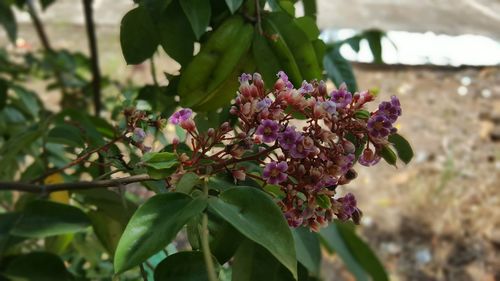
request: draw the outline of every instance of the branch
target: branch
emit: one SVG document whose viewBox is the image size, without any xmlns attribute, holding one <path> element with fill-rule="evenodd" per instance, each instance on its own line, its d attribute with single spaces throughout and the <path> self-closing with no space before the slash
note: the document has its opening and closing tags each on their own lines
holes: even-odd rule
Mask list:
<svg viewBox="0 0 500 281">
<path fill-rule="evenodd" d="M 95 116 L 99 116 L 102 107 L 101 102 L 101 76 L 99 66 L 97 45 L 97 41 L 95 31 L 95 25 L 93 17 L 92 0 L 81 0 L 83 1 L 85 20 L 87 34 L 90 52 L 92 76 L 93 101 L 94 105 Z"/>
<path fill-rule="evenodd" d="M 122 178 L 118 178 L 114 179 L 93 181 L 87 181 L 68 183 L 63 183 L 44 185 L 26 183 L 16 182 L 0 182 L 0 191 L 18 191 L 36 193 L 49 193 L 57 191 L 72 190 L 85 190 L 98 188 L 115 187 L 123 187 L 128 184 L 137 182 L 141 182 L 153 180 L 149 175 L 145 174 L 141 174 Z"/>
</svg>

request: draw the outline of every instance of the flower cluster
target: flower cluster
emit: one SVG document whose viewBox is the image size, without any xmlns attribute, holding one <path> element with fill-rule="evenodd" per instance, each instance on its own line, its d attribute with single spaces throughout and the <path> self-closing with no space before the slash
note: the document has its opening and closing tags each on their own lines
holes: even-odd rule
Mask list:
<svg viewBox="0 0 500 281">
<path fill-rule="evenodd" d="M 216 163 L 204 172 L 213 174 L 224 170 L 230 170 L 235 180 L 245 180 L 247 175 L 266 189 L 266 185 L 278 186 L 285 195 L 277 198 L 278 203 L 291 227 L 306 226 L 316 231 L 323 225 L 334 219 L 359 221 L 362 212 L 357 208 L 355 196 L 350 193 L 340 198 L 336 194 L 337 186 L 347 184 L 357 176 L 354 166 L 356 162 L 366 166 L 372 166 L 380 160 L 381 149 L 388 144 L 388 136 L 396 132 L 393 125 L 401 114 L 400 101 L 394 96 L 388 101 L 382 102 L 375 112 L 368 112 L 364 106 L 375 99 L 371 92 L 350 93 L 345 84 L 329 93 L 323 81 L 303 82 L 299 89 L 295 89 L 285 73 L 280 71 L 271 91 L 266 91 L 260 74 L 243 74 L 240 78 L 240 87 L 234 104 L 229 112 L 238 117 L 238 122 L 233 129 L 226 122 L 218 129 L 210 129 L 206 134 L 194 132 L 195 126 L 189 109 L 182 109 L 170 118 L 170 123 L 179 124 L 192 134 L 194 154 L 184 164 L 185 168 L 199 169 L 196 165 L 203 159 L 210 160 Z M 246 161 L 253 161 L 263 168 L 261 175 L 247 173 L 242 163 Z M 211 152 L 217 144 L 224 144 L 224 150 Z"/>
</svg>

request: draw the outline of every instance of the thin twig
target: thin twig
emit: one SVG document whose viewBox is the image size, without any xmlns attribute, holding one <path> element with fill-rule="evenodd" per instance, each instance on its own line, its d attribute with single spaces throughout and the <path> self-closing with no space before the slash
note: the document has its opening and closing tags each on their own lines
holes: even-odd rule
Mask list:
<svg viewBox="0 0 500 281">
<path fill-rule="evenodd" d="M 67 183 L 61 183 L 45 185 L 27 183 L 17 182 L 0 182 L 0 191 L 18 191 L 36 193 L 49 193 L 57 191 L 70 190 L 83 190 L 99 188 L 116 187 L 124 187 L 128 184 L 137 182 L 141 182 L 153 180 L 149 175 L 145 174 L 141 174 L 122 178 L 117 178 L 113 179 L 92 181 L 87 181 Z"/>
<path fill-rule="evenodd" d="M 102 107 L 101 102 L 101 75 L 99 65 L 97 42 L 95 31 L 95 25 L 93 17 L 92 0 L 81 0 L 83 1 L 85 20 L 87 34 L 89 46 L 91 62 L 92 78 L 93 99 L 95 116 L 99 116 Z"/>
</svg>

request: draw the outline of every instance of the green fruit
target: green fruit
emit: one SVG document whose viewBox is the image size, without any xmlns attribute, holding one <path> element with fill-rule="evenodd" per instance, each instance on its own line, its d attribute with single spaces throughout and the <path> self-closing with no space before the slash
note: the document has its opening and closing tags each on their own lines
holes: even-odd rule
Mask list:
<svg viewBox="0 0 500 281">
<path fill-rule="evenodd" d="M 296 86 L 301 85 L 303 79 L 298 65 L 293 54 L 294 50 L 290 47 L 286 41 L 285 42 L 284 36 L 278 28 L 277 24 L 270 20 L 270 16 L 265 16 L 262 21 L 262 25 L 265 36 L 268 38 L 268 42 L 282 66 L 284 70 L 288 76 L 291 82 Z"/>
<path fill-rule="evenodd" d="M 270 46 L 265 38 L 259 32 L 255 32 L 252 47 L 253 58 L 254 58 L 256 64 L 257 70 L 262 76 L 264 81 L 268 84 L 268 88 L 272 87 L 273 83 L 276 79 L 276 75 L 279 71 L 283 69 L 276 55 Z"/>
</svg>

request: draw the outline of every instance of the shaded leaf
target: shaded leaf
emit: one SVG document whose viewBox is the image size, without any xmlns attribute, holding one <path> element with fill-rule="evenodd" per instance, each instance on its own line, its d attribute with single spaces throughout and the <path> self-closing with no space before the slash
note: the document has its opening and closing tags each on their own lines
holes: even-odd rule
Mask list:
<svg viewBox="0 0 500 281">
<path fill-rule="evenodd" d="M 151 18 L 145 9 L 140 6 L 128 12 L 123 18 L 121 22 L 120 33 L 120 41 L 123 54 L 127 64 L 138 64 L 151 57 L 156 50 L 159 43 L 159 39 L 157 33 L 156 28 Z"/>
<path fill-rule="evenodd" d="M 190 172 L 185 174 L 184 174 L 176 185 L 176 191 L 179 192 L 189 194 L 195 185 L 199 183 L 201 181 L 200 180 L 199 176 L 194 173 Z"/>
<path fill-rule="evenodd" d="M 198 40 L 204 32 L 205 33 L 206 29 L 209 25 L 211 14 L 211 6 L 209 0 L 182 0 L 180 2 L 182 9 L 187 17 L 191 25 L 193 32 Z"/>
<path fill-rule="evenodd" d="M 118 244 L 115 255 L 115 272 L 119 273 L 138 265 L 143 262 L 149 257 L 161 250 L 174 239 L 179 230 L 193 217 L 201 213 L 206 206 L 206 200 L 202 198 L 193 199 L 189 196 L 181 193 L 168 193 L 157 195 L 151 198 L 136 211 L 127 226 Z"/>
<path fill-rule="evenodd" d="M 295 276 L 297 276 L 296 259 L 293 237 L 280 209 L 271 199 L 269 196 L 256 188 L 239 186 L 222 192 L 219 198 L 209 198 L 209 205 L 210 209 L 234 226 L 239 232 L 251 240 L 261 245 L 265 248 L 274 256 Z"/>
<path fill-rule="evenodd" d="M 357 236 L 352 227 L 344 223 L 337 222 L 335 223 L 331 223 L 328 227 L 321 230 L 320 235 L 327 246 L 338 254 L 351 272 L 355 276 L 357 280 L 369 280 L 367 274 L 375 281 L 389 281 L 388 277 L 381 263 L 366 243 Z"/>
<path fill-rule="evenodd" d="M 382 52 L 382 46 L 381 42 L 384 35 L 383 31 L 377 30 L 371 30 L 363 32 L 363 36 L 367 39 L 370 49 L 374 58 L 374 63 L 380 64 L 383 63 Z"/>
<path fill-rule="evenodd" d="M 0 79 L 0 110 L 1 110 L 5 107 L 7 99 L 7 95 L 8 87 L 7 81 Z"/>
<path fill-rule="evenodd" d="M 71 147 L 84 147 L 84 142 L 81 131 L 77 127 L 66 124 L 60 124 L 50 130 L 47 136 L 47 142 L 62 144 L 67 145 Z"/>
<path fill-rule="evenodd" d="M 306 16 L 305 16 L 294 19 L 295 23 L 302 29 L 307 36 L 307 38 L 311 41 L 317 40 L 320 34 L 319 28 L 316 24 L 315 20 L 313 18 Z"/>
<path fill-rule="evenodd" d="M 231 13 L 234 14 L 235 11 L 239 9 L 243 2 L 243 0 L 225 0 L 226 3 Z"/>
<path fill-rule="evenodd" d="M 232 281 L 259 281 L 263 280 L 270 281 L 289 281 L 296 280 L 292 275 L 277 259 L 261 246 L 249 240 L 246 240 L 241 244 L 236 253 L 233 264 L 232 277 Z"/>
<path fill-rule="evenodd" d="M 385 161 L 389 164 L 392 165 L 396 165 L 397 157 L 395 152 L 388 146 L 383 146 L 380 151 L 380 154 Z"/>
<path fill-rule="evenodd" d="M 121 236 L 125 228 L 124 224 L 102 211 L 98 211 L 91 210 L 87 214 L 92 224 L 95 233 L 97 237 L 109 254 L 114 255 L 117 246 Z"/>
<path fill-rule="evenodd" d="M 181 8 L 178 1 L 176 1 L 170 5 L 158 22 L 160 40 L 160 44 L 167 54 L 178 62 L 181 66 L 185 66 L 193 57 L 195 36 L 185 13 L 179 12 Z"/>
<path fill-rule="evenodd" d="M 35 200 L 27 205 L 23 211 L 22 215 L 11 231 L 11 234 L 19 236 L 37 238 L 76 232 L 83 231 L 90 225 L 90 221 L 84 212 L 79 208 L 64 204 L 43 200 Z"/>
<path fill-rule="evenodd" d="M 316 22 L 317 10 L 317 5 L 316 1 L 318 0 L 302 0 L 302 1 L 304 8 L 304 14 L 307 16 L 313 18 Z"/>
<path fill-rule="evenodd" d="M 353 72 L 351 64 L 341 55 L 338 47 L 332 47 L 326 54 L 323 60 L 323 64 L 328 76 L 334 83 L 338 87 L 345 82 L 350 92 L 356 92 L 357 88 L 356 80 Z"/>
<path fill-rule="evenodd" d="M 15 41 L 17 37 L 17 26 L 14 14 L 12 10 L 9 6 L 6 1 L 1 1 L 0 4 L 0 23 L 5 29 L 9 39 L 12 41 L 10 42 L 15 42 Z"/>
<path fill-rule="evenodd" d="M 179 252 L 169 256 L 157 265 L 154 274 L 154 280 L 165 280 L 188 281 L 208 281 L 208 275 L 204 259 L 203 253 L 196 251 L 187 251 L 183 252 Z M 218 274 L 220 266 L 214 258 L 216 273 Z"/>
<path fill-rule="evenodd" d="M 5 275 L 11 278 L 25 280 L 48 281 L 59 280 L 63 281 L 68 280 L 73 280 L 72 276 L 67 270 L 62 260 L 56 255 L 45 252 L 34 252 L 17 257 L 11 262 L 7 266 L 4 272 Z"/>
<path fill-rule="evenodd" d="M 296 251 L 297 253 L 297 260 L 310 272 L 315 276 L 319 276 L 320 272 L 321 260 L 321 252 L 319 239 L 317 233 L 312 233 L 308 228 L 301 227 L 291 230 L 294 237 Z"/>
</svg>

